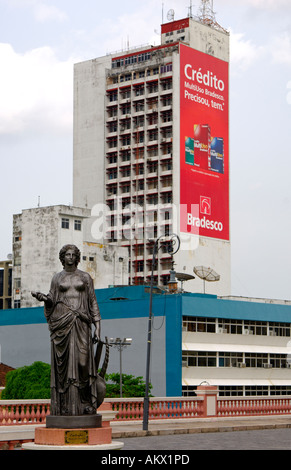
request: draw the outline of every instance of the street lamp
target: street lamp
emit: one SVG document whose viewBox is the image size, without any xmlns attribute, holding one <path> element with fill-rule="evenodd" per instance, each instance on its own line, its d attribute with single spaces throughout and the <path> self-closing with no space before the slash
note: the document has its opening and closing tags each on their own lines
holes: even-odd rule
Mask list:
<svg viewBox="0 0 291 470">
<path fill-rule="evenodd" d="M 173 293 L 177 292 L 178 284 L 177 280 L 176 279 L 176 273 L 173 268 L 172 270 L 171 268 L 170 273 L 170 279 L 168 283 L 169 292 L 172 293 Z"/>
<path fill-rule="evenodd" d="M 144 402 L 143 423 L 143 430 L 148 430 L 149 399 L 149 382 L 150 366 L 151 346 L 152 324 L 152 298 L 153 286 L 154 274 L 153 274 L 155 266 L 156 258 L 157 253 L 160 247 L 158 245 L 161 238 L 165 237 L 165 235 L 161 235 L 161 236 L 157 238 L 154 245 L 152 261 L 152 267 L 150 287 L 150 301 L 149 310 L 148 331 L 147 350 L 146 373 L 146 381 Z M 180 239 L 176 234 L 172 234 L 171 238 L 168 241 L 168 236 L 166 237 L 168 242 L 170 240 L 170 245 L 168 245 L 168 251 L 172 256 L 179 250 L 180 246 Z"/>
<path fill-rule="evenodd" d="M 109 344 L 118 349 L 120 354 L 120 398 L 122 398 L 122 350 L 124 349 L 132 343 L 132 338 L 124 338 L 122 339 L 118 337 L 116 338 L 109 338 Z"/>
</svg>

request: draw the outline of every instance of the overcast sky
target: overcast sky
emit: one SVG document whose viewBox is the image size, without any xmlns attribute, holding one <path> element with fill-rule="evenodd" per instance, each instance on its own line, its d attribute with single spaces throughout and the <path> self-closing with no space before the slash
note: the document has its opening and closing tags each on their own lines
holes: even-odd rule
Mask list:
<svg viewBox="0 0 291 470">
<path fill-rule="evenodd" d="M 163 16 L 165 23 L 168 10 L 175 9 L 175 19 L 187 17 L 190 0 L 145 0 L 141 2 L 130 0 L 104 2 L 91 0 L 0 0 L 0 109 L 1 207 L 0 260 L 12 252 L 12 215 L 24 209 L 37 206 L 39 196 L 41 206 L 72 203 L 72 183 L 73 63 L 105 55 L 112 52 L 149 43 L 158 45 L 160 41 L 160 26 Z M 291 299 L 291 250 L 290 246 L 291 210 L 291 153 L 288 144 L 291 134 L 291 0 L 213 0 L 217 22 L 230 32 L 231 54 L 230 81 L 230 165 L 232 269 L 232 295 L 281 299 Z M 200 0 L 192 1 L 194 15 L 198 10 Z"/>
</svg>

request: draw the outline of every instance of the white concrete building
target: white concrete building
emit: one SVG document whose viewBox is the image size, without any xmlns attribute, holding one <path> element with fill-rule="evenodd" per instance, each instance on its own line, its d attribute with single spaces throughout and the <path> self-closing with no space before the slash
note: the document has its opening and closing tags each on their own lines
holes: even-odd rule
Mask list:
<svg viewBox="0 0 291 470">
<path fill-rule="evenodd" d="M 81 251 L 81 260 L 78 267 L 90 274 L 94 281 L 95 288 L 106 288 L 112 285 L 122 285 L 128 283 L 128 249 L 96 243 L 86 239 L 84 232 L 84 221 L 91 215 L 89 210 L 63 205 L 42 207 L 23 210 L 21 214 L 13 215 L 13 245 L 12 304 L 14 308 L 35 306 L 40 304 L 31 295 L 31 291 L 49 292 L 52 275 L 62 270 L 62 266 L 59 260 L 59 252 L 62 246 L 69 244 L 75 244 Z"/>
<path fill-rule="evenodd" d="M 73 201 L 75 206 L 92 209 L 92 217 L 85 230 L 99 242 L 112 243 L 129 248 L 130 262 L 129 284 L 141 284 L 150 280 L 153 243 L 160 235 L 164 235 L 158 257 L 155 279 L 160 285 L 167 284 L 173 259 L 167 251 L 167 241 L 172 233 L 178 234 L 182 242 L 181 247 L 174 259 L 176 271 L 193 275 L 193 267 L 200 265 L 209 266 L 220 274 L 220 282 L 207 284 L 207 294 L 230 295 L 230 233 L 222 234 L 222 226 L 229 226 L 228 189 L 228 157 L 225 153 L 224 175 L 201 169 L 191 163 L 192 178 L 190 186 L 184 179 L 184 164 L 186 127 L 195 128 L 196 122 L 204 123 L 205 113 L 196 108 L 192 123 L 187 122 L 186 109 L 207 93 L 207 104 L 211 107 L 225 107 L 225 117 L 210 115 L 212 132 L 221 120 L 225 123 L 224 137 L 225 151 L 228 137 L 228 90 L 224 81 L 218 79 L 222 65 L 228 71 L 229 53 L 229 34 L 216 24 L 213 19 L 203 16 L 198 19 L 188 18 L 163 24 L 161 28 L 161 45 L 132 49 L 76 64 L 74 74 L 74 170 Z M 223 223 L 209 210 L 209 215 L 201 205 L 203 200 L 211 201 L 213 212 L 215 204 L 225 208 Z M 194 292 L 203 292 L 203 281 L 197 277 L 187 282 L 187 290 Z M 187 201 L 187 227 L 182 228 L 182 205 Z M 219 182 L 214 196 L 209 192 L 214 181 Z M 188 196 L 182 196 L 183 187 L 188 184 Z M 189 58 L 193 57 L 184 70 L 182 63 Z M 199 61 L 196 72 L 194 68 L 197 53 Z M 189 204 L 197 208 L 189 215 Z M 197 87 L 201 77 L 204 77 L 204 85 Z M 214 86 L 223 88 L 224 97 Z M 182 92 L 188 93 L 186 104 Z M 206 230 L 206 226 L 218 229 Z M 204 75 L 197 73 L 204 69 Z M 196 232 L 190 228 L 196 225 Z"/>
</svg>

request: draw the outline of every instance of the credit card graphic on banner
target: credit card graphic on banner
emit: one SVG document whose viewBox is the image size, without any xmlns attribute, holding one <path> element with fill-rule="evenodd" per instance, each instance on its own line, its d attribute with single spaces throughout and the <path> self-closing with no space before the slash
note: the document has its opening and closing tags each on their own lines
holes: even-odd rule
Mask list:
<svg viewBox="0 0 291 470">
<path fill-rule="evenodd" d="M 194 124 L 194 164 L 201 169 L 208 170 L 209 166 L 210 154 L 210 127 L 206 124 Z"/>
</svg>

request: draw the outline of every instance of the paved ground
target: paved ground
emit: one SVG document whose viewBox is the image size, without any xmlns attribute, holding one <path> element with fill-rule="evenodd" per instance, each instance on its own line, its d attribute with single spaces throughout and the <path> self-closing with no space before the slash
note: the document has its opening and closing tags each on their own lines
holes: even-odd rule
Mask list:
<svg viewBox="0 0 291 470">
<path fill-rule="evenodd" d="M 241 431 L 265 429 L 291 428 L 291 415 L 275 415 L 273 416 L 239 417 L 222 418 L 188 419 L 150 420 L 148 426 L 148 430 L 143 430 L 143 425 L 142 421 L 128 422 L 111 422 L 112 428 L 112 433 L 114 438 L 127 437 L 135 437 L 154 436 L 159 435 L 204 433 L 213 432 Z"/>
<path fill-rule="evenodd" d="M 112 439 L 124 442 L 123 451 L 138 450 L 148 451 L 153 450 L 177 451 L 184 450 L 291 450 L 291 415 L 282 415 L 280 416 L 256 417 L 242 417 L 220 418 L 163 420 L 149 421 L 148 430 L 144 430 L 142 421 L 130 422 L 112 422 Z M 29 439 L 34 437 L 34 425 L 23 426 L 0 426 L 0 441 L 19 439 Z"/>
<path fill-rule="evenodd" d="M 159 436 L 154 436 L 130 438 L 119 439 L 124 443 L 123 451 L 134 450 L 166 450 L 170 451 L 193 450 L 291 450 L 291 429 L 266 429 L 246 431 L 217 432 L 211 433 L 180 434 Z"/>
<path fill-rule="evenodd" d="M 150 422 L 147 431 L 142 430 L 142 423 L 112 423 L 113 439 L 121 440 L 124 444 L 123 450 L 234 450 L 291 450 L 291 416 L 283 416 L 257 417 L 243 417 L 220 419 L 167 420 Z"/>
</svg>

